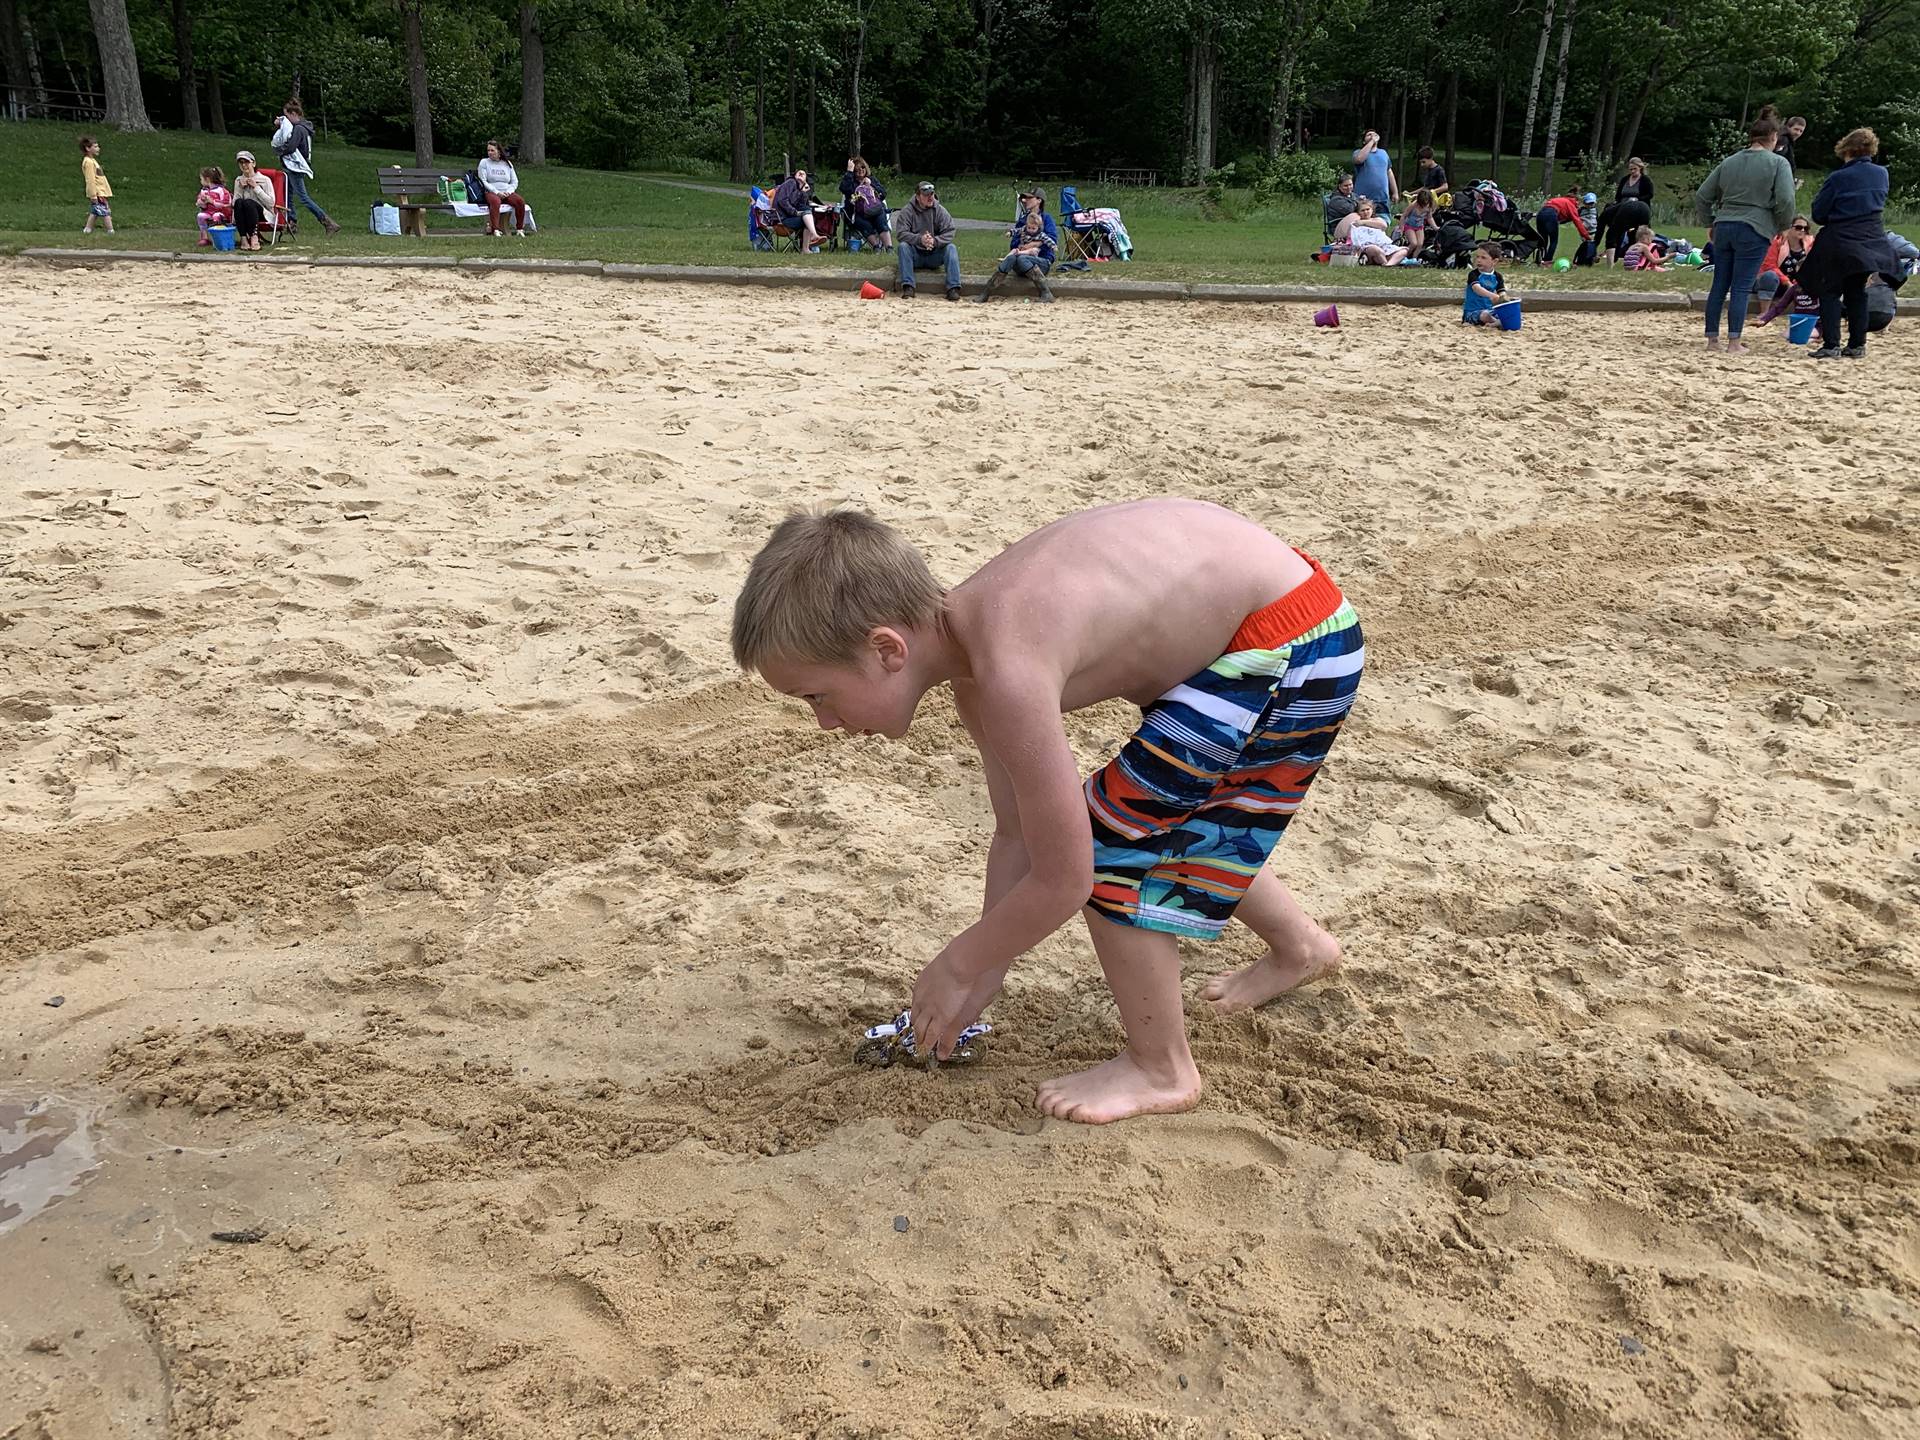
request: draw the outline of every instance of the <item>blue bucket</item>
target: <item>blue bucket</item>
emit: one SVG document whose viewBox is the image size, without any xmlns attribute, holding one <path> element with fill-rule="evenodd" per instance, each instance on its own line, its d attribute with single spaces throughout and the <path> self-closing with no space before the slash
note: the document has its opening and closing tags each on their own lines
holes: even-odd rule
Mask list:
<svg viewBox="0 0 1920 1440">
<path fill-rule="evenodd" d="M 208 226 L 207 232 L 215 251 L 232 252 L 236 247 L 236 227 L 229 225 Z"/>
<path fill-rule="evenodd" d="M 1504 331 L 1517 331 L 1521 329 L 1522 319 L 1522 310 L 1521 301 L 1516 298 L 1498 304 L 1493 307 L 1493 313 L 1500 329 Z"/>
<path fill-rule="evenodd" d="M 1819 316 L 1812 314 L 1791 314 L 1789 318 L 1788 335 L 1789 343 L 1796 345 L 1807 345 L 1815 334 Z"/>
</svg>

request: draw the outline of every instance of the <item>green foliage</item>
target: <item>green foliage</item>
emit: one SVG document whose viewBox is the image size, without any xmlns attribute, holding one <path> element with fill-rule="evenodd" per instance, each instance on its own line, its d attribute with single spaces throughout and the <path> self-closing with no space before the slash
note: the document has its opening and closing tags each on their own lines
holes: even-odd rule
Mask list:
<svg viewBox="0 0 1920 1440">
<path fill-rule="evenodd" d="M 1685 171 L 1678 184 L 1679 197 L 1683 205 L 1689 202 L 1714 168 L 1730 155 L 1746 148 L 1748 141 L 1745 131 L 1731 120 L 1717 116 L 1706 128 L 1705 149 Z"/>
<path fill-rule="evenodd" d="M 1261 203 L 1270 203 L 1277 197 L 1318 198 L 1334 187 L 1340 172 L 1336 166 L 1324 156 L 1311 152 L 1287 151 L 1267 163 L 1255 189 L 1256 197 L 1264 197 Z"/>
<path fill-rule="evenodd" d="M 1284 136 L 1301 110 L 1329 153 L 1351 148 L 1361 128 L 1381 129 L 1403 175 L 1423 138 L 1445 146 L 1450 92 L 1458 149 L 1516 157 L 1540 9 L 1499 0 L 635 0 L 537 0 L 546 64 L 547 153 L 557 162 L 628 167 L 649 156 L 683 156 L 703 166 L 729 161 L 731 118 L 763 96 L 769 169 L 788 148 L 790 93 L 794 156 L 835 171 L 854 122 L 853 63 L 860 54 L 859 143 L 870 158 L 923 174 L 1140 164 L 1179 174 L 1195 54 L 1218 56 L 1215 161 L 1231 160 L 1232 174 L 1197 195 L 1217 212 L 1245 201 L 1261 208 L 1326 188 L 1325 157 L 1266 159 L 1278 96 Z M 1875 124 L 1903 168 L 1920 87 L 1920 5 L 1908 0 L 1813 7 L 1791 0 L 1582 0 L 1574 35 L 1559 150 L 1596 190 L 1608 179 L 1600 119 L 1607 87 L 1615 86 L 1613 140 L 1657 159 L 1696 160 L 1739 145 L 1710 130 L 1771 101 L 1812 120 L 1800 161 L 1818 167 L 1833 139 L 1857 123 Z M 391 0 L 178 0 L 191 22 L 200 77 L 219 74 L 227 127 L 260 143 L 282 101 L 297 88 L 326 140 L 406 148 L 412 124 L 398 7 Z M 489 135 L 517 139 L 521 87 L 518 0 L 423 0 L 429 88 L 439 148 L 471 156 Z M 87 0 L 23 0 L 51 86 L 83 88 L 97 80 Z M 175 0 L 126 0 L 155 121 L 175 124 L 181 109 L 174 55 Z M 1505 137 L 1491 148 L 1495 95 L 1504 79 Z"/>
</svg>

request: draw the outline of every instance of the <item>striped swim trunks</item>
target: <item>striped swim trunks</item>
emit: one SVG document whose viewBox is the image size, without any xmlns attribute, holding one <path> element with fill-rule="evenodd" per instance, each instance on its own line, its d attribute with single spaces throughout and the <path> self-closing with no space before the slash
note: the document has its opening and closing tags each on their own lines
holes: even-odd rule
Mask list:
<svg viewBox="0 0 1920 1440">
<path fill-rule="evenodd" d="M 1303 554 L 1314 572 L 1306 582 L 1243 621 L 1222 658 L 1155 701 L 1116 758 L 1085 783 L 1094 841 L 1094 882 L 1089 903 L 1115 923 L 1202 939 L 1217 938 L 1298 809 L 1353 702 L 1364 662 L 1363 634 L 1354 611 L 1319 564 Z"/>
</svg>

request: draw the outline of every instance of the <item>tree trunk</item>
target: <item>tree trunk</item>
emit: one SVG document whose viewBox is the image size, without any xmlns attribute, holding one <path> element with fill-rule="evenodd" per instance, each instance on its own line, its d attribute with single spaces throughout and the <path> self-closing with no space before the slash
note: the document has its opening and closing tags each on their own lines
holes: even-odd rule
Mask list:
<svg viewBox="0 0 1920 1440">
<path fill-rule="evenodd" d="M 1211 22 L 1189 41 L 1185 109 L 1186 129 L 1183 162 L 1183 182 L 1198 185 L 1215 166 L 1216 128 L 1216 93 L 1218 77 L 1218 51 Z"/>
<path fill-rule="evenodd" d="M 217 134 L 227 134 L 222 89 L 218 65 L 212 65 L 207 72 L 207 97 L 210 129 Z"/>
<path fill-rule="evenodd" d="M 794 47 L 790 43 L 787 50 L 787 95 L 785 133 L 785 148 L 783 154 L 781 170 L 783 175 L 791 173 L 796 145 L 796 109 L 797 87 Z"/>
<path fill-rule="evenodd" d="M 20 18 L 21 33 L 26 52 L 27 80 L 31 94 L 30 115 L 46 116 L 48 105 L 40 47 L 29 18 L 23 14 Z"/>
<path fill-rule="evenodd" d="M 193 21 L 186 0 L 172 0 L 172 14 L 176 53 L 180 105 L 183 128 L 196 132 L 202 130 L 198 89 L 193 47 Z"/>
<path fill-rule="evenodd" d="M 765 174 L 766 144 L 765 104 L 766 89 L 765 76 L 766 68 L 764 58 L 759 63 L 756 77 L 754 111 L 754 138 L 752 168 L 752 177 Z"/>
<path fill-rule="evenodd" d="M 868 28 L 866 10 L 857 6 L 857 18 L 853 59 L 850 78 L 850 98 L 848 118 L 848 155 L 862 154 L 862 94 L 861 90 L 865 43 Z"/>
<path fill-rule="evenodd" d="M 1595 105 L 1585 152 L 1590 157 L 1597 155 L 1602 133 L 1607 99 L 1611 83 L 1604 80 L 1596 90 Z"/>
<path fill-rule="evenodd" d="M 967 157 L 969 164 L 977 167 L 991 144 L 991 95 L 993 74 L 993 46 L 1000 9 L 999 0 L 981 0 L 978 12 L 979 86 L 979 104 L 978 123 L 970 129 Z"/>
<path fill-rule="evenodd" d="M 0 0 L 0 49 L 4 54 L 6 82 L 10 89 L 5 113 L 10 117 L 22 117 L 27 113 L 32 82 L 24 33 L 21 26 L 16 0 Z"/>
<path fill-rule="evenodd" d="M 1606 106 L 1600 147 L 1597 153 L 1602 162 L 1601 169 L 1610 169 L 1616 158 L 1615 144 L 1617 129 L 1620 82 L 1617 76 L 1609 85 L 1606 98 Z"/>
<path fill-rule="evenodd" d="M 1569 53 L 1573 32 L 1577 0 L 1567 0 L 1567 7 L 1558 54 L 1554 92 L 1549 113 L 1543 157 L 1542 191 L 1551 195 L 1561 118 L 1568 74 Z"/>
<path fill-rule="evenodd" d="M 1450 186 L 1455 175 L 1460 72 L 1457 67 L 1450 71 L 1445 103 L 1446 115 L 1446 130 L 1444 166 Z"/>
<path fill-rule="evenodd" d="M 1300 44 L 1297 32 L 1290 36 L 1284 45 L 1276 68 L 1269 98 L 1267 151 L 1268 159 L 1277 159 L 1285 148 L 1292 102 L 1292 80 Z"/>
<path fill-rule="evenodd" d="M 133 42 L 125 0 L 88 0 L 102 69 L 106 123 L 126 131 L 151 131 L 155 128 L 147 115 L 141 90 L 138 61 Z"/>
<path fill-rule="evenodd" d="M 817 109 L 817 62 L 810 60 L 807 99 L 806 166 L 810 174 L 815 169 Z"/>
<path fill-rule="evenodd" d="M 891 162 L 892 168 L 896 174 L 903 173 L 900 124 L 897 112 L 893 118 L 891 129 Z"/>
<path fill-rule="evenodd" d="M 409 88 L 411 100 L 415 165 L 427 169 L 433 164 L 434 147 L 423 30 L 422 12 L 424 0 L 400 0 L 402 13 Z"/>
<path fill-rule="evenodd" d="M 730 142 L 730 180 L 736 183 L 745 183 L 748 179 L 748 144 L 746 107 L 737 58 L 737 41 L 731 35 L 728 40 L 726 60 L 728 76 L 728 107 Z"/>
<path fill-rule="evenodd" d="M 52 24 L 51 32 L 60 65 L 69 82 L 68 89 L 74 93 L 93 92 L 94 71 L 91 58 L 83 49 L 81 71 L 75 71 L 73 60 L 65 46 L 65 32 L 56 24 Z"/>
<path fill-rule="evenodd" d="M 1543 17 L 1530 84 L 1520 152 L 1519 179 L 1514 193 L 1523 193 L 1527 188 L 1540 84 L 1554 18 L 1555 0 L 1546 0 Z"/>
<path fill-rule="evenodd" d="M 1494 142 L 1486 159 L 1486 178 L 1500 185 L 1500 145 L 1507 131 L 1507 68 L 1504 63 L 1500 63 L 1500 69 L 1494 73 Z M 1505 56 L 1505 44 L 1501 44 L 1501 48 L 1495 52 L 1496 56 Z M 1448 180 L 1453 180 L 1452 175 L 1448 175 Z"/>
<path fill-rule="evenodd" d="M 1648 104 L 1659 87 L 1664 57 L 1660 56 L 1654 60 L 1636 96 L 1633 107 L 1629 114 L 1619 148 L 1620 156 L 1631 156 Z"/>
<path fill-rule="evenodd" d="M 522 0 L 519 9 L 520 51 L 522 76 L 521 116 L 517 163 L 521 165 L 540 165 L 546 163 L 544 39 L 540 27 L 538 0 Z"/>
</svg>

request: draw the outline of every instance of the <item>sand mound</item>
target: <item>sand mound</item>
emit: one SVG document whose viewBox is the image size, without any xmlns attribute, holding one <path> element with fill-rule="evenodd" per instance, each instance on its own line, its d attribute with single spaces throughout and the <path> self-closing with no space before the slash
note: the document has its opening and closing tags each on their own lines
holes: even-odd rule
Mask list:
<svg viewBox="0 0 1920 1440">
<path fill-rule="evenodd" d="M 1920 1372 L 1920 957 L 1913 943 L 1916 702 L 1915 365 L 1897 329 L 1865 367 L 1799 367 L 1773 336 L 1745 363 L 1708 359 L 1680 319 L 1545 317 L 1513 338 L 1463 334 L 1447 313 L 1372 310 L 1316 332 L 1303 309 L 897 305 L 567 280 L 249 270 L 6 271 L 14 328 L 0 358 L 0 1009 L 13 1036 L 0 1087 L 0 1155 L 85 1143 L 99 1164 L 72 1195 L 0 1229 L 0 1436 L 824 1436 L 1887 1436 L 1913 1429 Z M 1228 503 L 1322 555 L 1363 611 L 1371 663 L 1360 706 L 1279 863 L 1348 946 L 1344 977 L 1249 1016 L 1191 1015 L 1208 1094 L 1197 1113 L 1091 1132 L 1038 1119 L 1033 1085 L 1110 1053 L 1119 1028 L 1082 933 L 1060 933 L 1015 970 L 986 1062 L 933 1075 L 850 1064 L 858 1028 L 894 1012 L 919 965 L 978 908 L 986 800 L 956 718 L 936 699 L 903 744 L 830 738 L 728 665 L 724 621 L 748 555 L 789 502 L 855 496 L 915 536 L 949 578 L 1069 508 L 1172 490 Z M 1118 705 L 1071 717 L 1070 738 L 1091 766 L 1129 729 Z M 1252 955 L 1239 938 L 1185 956 L 1193 981 Z M 271 331 L 226 326 L 241 285 Z"/>
</svg>

